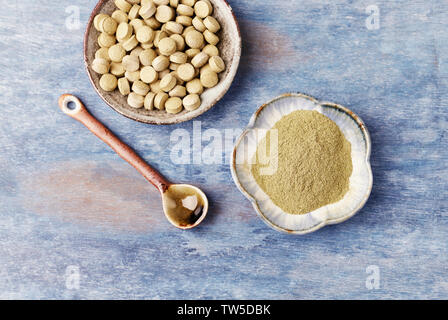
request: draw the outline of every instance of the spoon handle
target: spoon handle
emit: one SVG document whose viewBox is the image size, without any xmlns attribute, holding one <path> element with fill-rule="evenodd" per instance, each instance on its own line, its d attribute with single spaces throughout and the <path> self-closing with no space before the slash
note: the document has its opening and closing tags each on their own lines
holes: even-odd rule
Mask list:
<svg viewBox="0 0 448 320">
<path fill-rule="evenodd" d="M 61 109 L 64 113 L 79 121 L 89 129 L 93 133 L 104 142 L 110 146 L 119 156 L 125 160 L 141 173 L 147 180 L 163 193 L 167 190 L 170 184 L 167 180 L 148 164 L 132 149 L 124 143 L 107 128 L 93 116 L 89 112 L 78 98 L 70 94 L 64 94 L 59 98 L 58 102 Z M 70 107 L 68 103 L 72 103 Z"/>
</svg>

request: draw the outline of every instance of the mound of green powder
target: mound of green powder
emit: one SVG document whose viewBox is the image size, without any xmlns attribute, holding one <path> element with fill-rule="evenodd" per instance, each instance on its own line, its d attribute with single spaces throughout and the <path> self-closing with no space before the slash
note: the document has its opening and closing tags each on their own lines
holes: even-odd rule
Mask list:
<svg viewBox="0 0 448 320">
<path fill-rule="evenodd" d="M 299 110 L 291 113 L 279 120 L 271 130 L 267 132 L 266 137 L 259 142 L 251 170 L 258 184 L 278 207 L 291 214 L 305 214 L 321 207 L 341 200 L 349 188 L 349 181 L 352 171 L 351 144 L 345 138 L 338 126 L 326 116 L 316 111 Z M 258 150 L 270 150 L 270 143 L 276 141 L 270 137 L 276 136 L 270 134 L 272 130 L 277 130 L 278 144 L 278 158 L 271 154 L 268 163 L 261 163 Z M 262 169 L 271 165 L 278 167 L 273 174 L 264 174 Z"/>
</svg>

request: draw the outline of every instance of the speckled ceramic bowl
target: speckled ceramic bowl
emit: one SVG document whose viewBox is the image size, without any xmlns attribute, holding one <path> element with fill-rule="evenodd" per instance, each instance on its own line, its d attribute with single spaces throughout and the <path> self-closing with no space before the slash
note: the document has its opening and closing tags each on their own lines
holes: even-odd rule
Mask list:
<svg viewBox="0 0 448 320">
<path fill-rule="evenodd" d="M 271 227 L 276 230 L 294 234 L 306 234 L 317 230 L 326 225 L 340 223 L 355 215 L 365 204 L 371 192 L 373 181 L 370 163 L 371 142 L 368 131 L 361 119 L 347 108 L 333 103 L 322 102 L 303 94 L 286 94 L 272 100 L 259 108 L 252 118 L 249 124 L 238 140 L 233 151 L 231 170 L 234 181 L 242 193 L 252 202 L 253 206 L 262 219 Z M 349 190 L 341 200 L 302 215 L 289 214 L 274 204 L 267 194 L 260 188 L 252 175 L 250 161 L 256 151 L 257 145 L 264 137 L 266 131 L 270 129 L 284 116 L 296 110 L 315 110 L 325 115 L 336 123 L 352 146 L 351 151 L 353 170 L 350 180 Z M 259 133 L 264 131 L 264 135 Z"/>
<path fill-rule="evenodd" d="M 99 33 L 93 26 L 93 20 L 96 15 L 100 13 L 105 13 L 110 15 L 116 8 L 113 0 L 100 0 L 94 9 L 89 20 L 85 34 L 84 43 L 84 59 L 88 75 L 95 90 L 104 101 L 117 112 L 131 119 L 146 123 L 157 124 L 174 124 L 190 120 L 200 115 L 208 110 L 222 98 L 229 88 L 236 74 L 239 64 L 241 53 L 241 37 L 238 25 L 236 19 L 230 6 L 223 0 L 210 0 L 214 7 L 213 16 L 221 23 L 221 29 L 218 34 L 221 40 L 217 46 L 219 48 L 221 56 L 226 64 L 226 70 L 219 75 L 220 80 L 217 86 L 207 90 L 201 95 L 202 103 L 200 107 L 193 111 L 189 112 L 185 110 L 178 114 L 172 115 L 163 111 L 155 110 L 135 109 L 127 105 L 127 99 L 116 90 L 112 92 L 106 92 L 99 87 L 100 75 L 96 74 L 91 68 L 91 62 L 94 60 L 96 51 L 99 47 L 97 40 Z"/>
</svg>

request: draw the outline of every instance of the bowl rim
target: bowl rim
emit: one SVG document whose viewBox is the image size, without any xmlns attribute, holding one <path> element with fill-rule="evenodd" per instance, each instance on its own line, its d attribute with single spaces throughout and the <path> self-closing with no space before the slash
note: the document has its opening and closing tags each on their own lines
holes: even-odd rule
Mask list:
<svg viewBox="0 0 448 320">
<path fill-rule="evenodd" d="M 242 42 L 241 31 L 233 9 L 226 0 L 213 0 L 215 1 L 219 1 L 225 4 L 231 12 L 235 26 L 236 26 L 238 38 L 233 41 L 236 41 L 236 52 L 234 55 L 233 65 L 235 66 L 231 72 L 229 72 L 228 77 L 230 80 L 208 106 L 196 114 L 190 112 L 184 119 L 180 120 L 175 118 L 160 119 L 156 120 L 148 119 L 144 120 L 125 113 L 115 107 L 105 99 L 96 86 L 89 68 L 87 53 L 89 32 L 92 27 L 94 19 L 103 5 L 108 1 L 113 1 L 111 0 L 98 0 L 98 1 L 91 13 L 85 29 L 83 43 L 83 56 L 85 69 L 91 84 L 98 96 L 111 108 L 116 112 L 132 120 L 142 123 L 160 125 L 171 125 L 189 121 L 203 114 L 209 110 L 218 102 L 223 98 L 230 88 L 238 71 L 241 58 L 242 48 Z"/>
<path fill-rule="evenodd" d="M 277 231 L 289 234 L 299 235 L 303 235 L 317 231 L 327 225 L 342 223 L 352 217 L 363 208 L 370 196 L 373 185 L 373 177 L 370 160 L 371 152 L 371 140 L 369 132 L 365 124 L 359 116 L 349 109 L 341 105 L 334 103 L 325 101 L 321 101 L 309 95 L 297 92 L 299 93 L 285 93 L 278 96 L 265 103 L 258 108 L 250 119 L 249 123 L 236 141 L 232 154 L 232 160 L 230 166 L 232 177 L 237 187 L 240 191 L 252 204 L 259 217 L 270 227 Z M 369 184 L 368 189 L 362 200 L 355 209 L 348 214 L 342 217 L 334 219 L 326 219 L 311 228 L 303 230 L 292 230 L 278 226 L 268 219 L 259 207 L 257 200 L 244 188 L 239 179 L 236 169 L 236 153 L 243 138 L 254 128 L 257 118 L 264 109 L 274 102 L 289 97 L 298 97 L 307 99 L 315 103 L 319 106 L 324 106 L 331 107 L 343 112 L 357 123 L 357 124 L 364 136 L 366 144 L 366 155 L 365 160 L 369 178 Z"/>
</svg>

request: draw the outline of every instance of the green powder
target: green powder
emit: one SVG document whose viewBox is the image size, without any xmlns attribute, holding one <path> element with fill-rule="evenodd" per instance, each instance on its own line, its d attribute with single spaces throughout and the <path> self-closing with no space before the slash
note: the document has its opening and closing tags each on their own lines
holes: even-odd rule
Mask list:
<svg viewBox="0 0 448 320">
<path fill-rule="evenodd" d="M 258 144 L 256 160 L 250 169 L 258 184 L 278 207 L 291 214 L 305 214 L 321 207 L 341 200 L 349 188 L 349 181 L 352 171 L 351 146 L 337 125 L 327 117 L 316 111 L 299 110 L 281 118 Z M 265 150 L 270 150 L 270 144 L 275 136 L 270 134 L 272 130 L 277 130 L 278 144 L 278 158 L 270 154 L 266 163 L 262 163 L 260 155 Z M 271 166 L 277 167 L 273 174 L 263 173 L 263 168 Z"/>
</svg>

